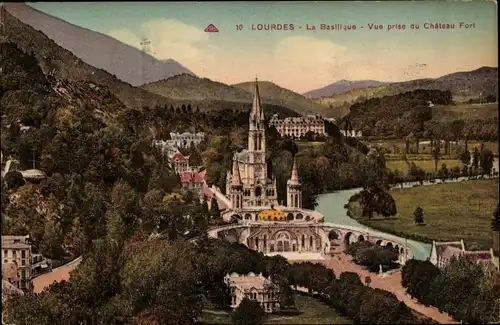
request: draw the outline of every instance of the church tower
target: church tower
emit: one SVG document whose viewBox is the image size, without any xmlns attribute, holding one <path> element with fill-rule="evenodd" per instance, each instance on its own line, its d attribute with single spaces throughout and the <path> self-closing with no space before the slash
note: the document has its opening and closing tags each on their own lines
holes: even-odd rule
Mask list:
<svg viewBox="0 0 500 325">
<path fill-rule="evenodd" d="M 265 129 L 265 119 L 263 109 L 262 109 L 257 79 L 255 80 L 254 97 L 252 107 L 249 118 L 248 151 L 249 173 L 252 183 L 260 182 L 265 184 L 267 180 L 266 146 Z"/>
<path fill-rule="evenodd" d="M 296 161 L 295 156 L 294 158 L 293 165 L 290 179 L 287 182 L 287 207 L 300 208 L 302 207 L 302 198 L 301 185 L 298 173 Z"/>
<path fill-rule="evenodd" d="M 231 177 L 229 183 L 229 192 L 228 192 L 232 207 L 230 207 L 234 210 L 242 209 L 243 203 L 243 184 L 240 175 L 239 166 L 237 158 L 237 154 L 235 152 L 233 159 L 233 163 Z"/>
</svg>

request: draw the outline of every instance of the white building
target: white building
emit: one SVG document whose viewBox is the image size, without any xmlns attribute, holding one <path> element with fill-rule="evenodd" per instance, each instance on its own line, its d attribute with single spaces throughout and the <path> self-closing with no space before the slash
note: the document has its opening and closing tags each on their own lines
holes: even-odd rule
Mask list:
<svg viewBox="0 0 500 325">
<path fill-rule="evenodd" d="M 297 138 L 304 137 L 307 132 L 312 132 L 317 135 L 326 135 L 324 124 L 324 120 L 321 116 L 317 115 L 310 115 L 306 117 L 288 117 L 284 119 L 279 119 L 278 114 L 274 114 L 270 120 L 268 125 L 274 125 L 281 137 L 287 137 Z"/>
<path fill-rule="evenodd" d="M 202 132 L 195 133 L 185 132 L 181 134 L 181 133 L 172 132 L 170 135 L 171 139 L 169 143 L 178 148 L 189 148 L 192 142 L 195 146 L 199 144 L 204 140 L 205 136 L 206 135 Z"/>
<path fill-rule="evenodd" d="M 231 301 L 231 308 L 237 308 L 243 299 L 245 298 L 259 302 L 261 306 L 266 313 L 276 312 L 280 310 L 279 297 L 279 287 L 273 283 L 270 278 L 265 278 L 262 274 L 256 275 L 252 272 L 247 275 L 240 275 L 236 273 L 232 273 L 231 275 L 227 274 L 224 279 L 225 283 L 229 286 L 231 293 L 232 300 Z"/>
</svg>

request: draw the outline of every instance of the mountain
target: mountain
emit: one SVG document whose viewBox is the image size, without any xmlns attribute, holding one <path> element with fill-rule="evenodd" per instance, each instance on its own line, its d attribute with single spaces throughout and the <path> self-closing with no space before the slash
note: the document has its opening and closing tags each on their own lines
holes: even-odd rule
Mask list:
<svg viewBox="0 0 500 325">
<path fill-rule="evenodd" d="M 136 86 L 160 80 L 183 73 L 194 74 L 179 63 L 172 59 L 164 60 L 158 60 L 138 49 L 123 43 L 109 36 L 71 24 L 65 21 L 39 11 L 23 3 L 6 3 L 2 6 L 11 14 L 24 23 L 42 32 L 60 46 L 70 51 L 77 57 L 92 66 L 106 71 L 131 85 Z"/>
<path fill-rule="evenodd" d="M 364 80 L 354 81 L 344 80 L 340 80 L 321 88 L 309 91 L 303 94 L 307 98 L 314 99 L 331 96 L 341 94 L 351 90 L 362 88 L 366 88 L 380 86 L 389 84 L 390 83 L 371 80 Z"/>
<path fill-rule="evenodd" d="M 224 83 L 216 82 L 206 78 L 201 78 L 188 74 L 182 74 L 163 80 L 151 83 L 142 86 L 140 87 L 146 90 L 176 100 L 196 100 L 200 101 L 207 100 L 219 100 L 239 102 L 249 102 L 253 99 L 253 94 L 239 88 L 230 86 Z"/>
<path fill-rule="evenodd" d="M 141 88 L 151 92 L 157 94 L 179 101 L 199 101 L 202 106 L 213 109 L 222 102 L 229 106 L 231 102 L 236 107 L 248 107 L 253 100 L 254 82 L 243 83 L 232 86 L 205 78 L 201 78 L 187 74 L 182 74 L 168 79 L 144 85 Z M 265 108 L 269 106 L 272 111 L 284 116 L 292 116 L 308 114 L 314 114 L 324 108 L 291 91 L 278 86 L 269 82 L 259 81 L 259 88 L 262 102 Z"/>
<path fill-rule="evenodd" d="M 170 99 L 149 92 L 131 85 L 122 81 L 104 70 L 96 68 L 84 62 L 69 51 L 61 47 L 41 32 L 22 22 L 18 19 L 2 8 L 0 13 L 3 24 L 2 32 L 2 43 L 7 42 L 11 42 L 24 52 L 35 56 L 44 74 L 49 75 L 56 79 L 64 79 L 71 82 L 86 81 L 109 88 L 110 92 L 117 96 L 127 107 L 133 107 L 140 108 L 145 106 L 163 105 L 173 103 Z M 93 45 L 88 48 L 95 48 Z"/>
<path fill-rule="evenodd" d="M 327 108 L 304 97 L 304 96 L 287 89 L 281 87 L 269 81 L 259 81 L 259 90 L 263 102 L 286 107 L 291 109 L 303 115 L 316 114 L 323 114 Z M 250 93 L 253 93 L 254 83 L 253 81 L 249 82 L 245 82 L 232 85 L 232 86 L 243 90 Z"/>
<path fill-rule="evenodd" d="M 334 115 L 339 113 L 340 109 L 344 116 L 348 111 L 349 106 L 358 101 L 366 99 L 394 95 L 419 89 L 425 89 L 450 90 L 453 96 L 453 100 L 458 103 L 463 103 L 471 101 L 481 101 L 489 95 L 496 96 L 498 92 L 498 67 L 483 67 L 473 70 L 453 73 L 437 78 L 418 79 L 404 82 L 398 82 L 374 87 L 354 89 L 341 94 L 314 100 L 317 103 L 330 108 L 329 115 Z"/>
</svg>

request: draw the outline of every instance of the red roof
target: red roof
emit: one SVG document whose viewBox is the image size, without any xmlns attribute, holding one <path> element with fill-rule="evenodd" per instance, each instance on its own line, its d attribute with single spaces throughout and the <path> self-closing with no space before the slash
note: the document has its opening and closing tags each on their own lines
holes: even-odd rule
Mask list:
<svg viewBox="0 0 500 325">
<path fill-rule="evenodd" d="M 175 160 L 174 161 L 177 159 L 180 161 L 186 161 L 186 157 L 179 151 L 176 152 L 172 155 L 171 160 Z"/>
<path fill-rule="evenodd" d="M 180 174 L 181 182 L 182 183 L 203 183 L 204 181 L 204 180 L 199 173 L 193 172 L 184 172 Z"/>
<path fill-rule="evenodd" d="M 491 260 L 492 258 L 491 253 L 488 251 L 468 251 L 463 253 L 463 258 L 470 261 L 475 262 L 482 260 Z"/>
</svg>

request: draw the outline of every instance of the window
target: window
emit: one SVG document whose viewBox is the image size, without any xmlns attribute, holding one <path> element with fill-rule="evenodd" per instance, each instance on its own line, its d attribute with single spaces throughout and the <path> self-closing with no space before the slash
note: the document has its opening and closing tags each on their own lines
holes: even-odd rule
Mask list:
<svg viewBox="0 0 500 325">
<path fill-rule="evenodd" d="M 6 258 L 8 255 L 8 250 L 4 249 L 4 254 Z"/>
<path fill-rule="evenodd" d="M 16 258 L 16 251 L 12 251 L 12 254 L 13 258 Z"/>
<path fill-rule="evenodd" d="M 26 258 L 26 252 L 27 251 L 23 250 L 21 252 L 21 258 L 24 258 L 22 259 Z"/>
<path fill-rule="evenodd" d="M 21 265 L 24 266 L 26 265 L 26 260 L 24 259 L 21 260 Z"/>
</svg>

